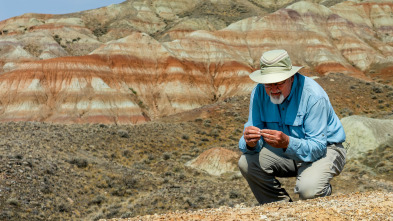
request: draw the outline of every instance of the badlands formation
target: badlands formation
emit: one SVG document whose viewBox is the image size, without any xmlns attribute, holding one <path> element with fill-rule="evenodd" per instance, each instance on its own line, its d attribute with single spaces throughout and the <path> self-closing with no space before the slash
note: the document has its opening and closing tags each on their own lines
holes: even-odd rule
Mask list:
<svg viewBox="0 0 393 221">
<path fill-rule="evenodd" d="M 258 68 L 259 58 L 264 51 L 276 48 L 284 48 L 290 53 L 294 64 L 304 66 L 303 72 L 307 75 L 320 76 L 332 73 L 340 73 L 366 80 L 377 80 L 391 84 L 393 55 L 393 4 L 389 1 L 264 1 L 260 0 L 204 1 L 181 0 L 171 1 L 154 0 L 148 1 L 128 1 L 119 4 L 88 11 L 62 15 L 26 14 L 0 22 L 0 121 L 33 121 L 75 123 L 96 123 L 135 124 L 191 109 L 236 95 L 248 94 L 254 85 L 247 75 Z"/>
<path fill-rule="evenodd" d="M 134 220 L 191 219 L 220 220 L 291 219 L 367 219 L 386 220 L 392 217 L 392 153 L 391 120 L 380 120 L 351 116 L 359 114 L 377 118 L 391 118 L 393 102 L 393 5 L 392 1 L 374 0 L 367 1 L 317 0 L 302 1 L 290 0 L 128 0 L 119 4 L 92 10 L 62 15 L 26 14 L 0 22 L 0 133 L 3 138 L 0 142 L 0 220 L 92 220 L 135 217 Z M 294 64 L 303 66 L 302 73 L 316 78 L 327 92 L 338 115 L 346 128 L 350 145 L 348 162 L 342 174 L 333 180 L 334 193 L 331 197 L 300 202 L 293 193 L 294 179 L 280 180 L 296 202 L 291 204 L 277 204 L 254 208 L 256 201 L 235 165 L 238 157 L 237 143 L 248 115 L 249 93 L 255 84 L 247 77 L 252 71 L 258 69 L 260 56 L 264 51 L 282 47 L 289 52 Z M 154 139 L 146 139 L 149 133 Z"/>
</svg>

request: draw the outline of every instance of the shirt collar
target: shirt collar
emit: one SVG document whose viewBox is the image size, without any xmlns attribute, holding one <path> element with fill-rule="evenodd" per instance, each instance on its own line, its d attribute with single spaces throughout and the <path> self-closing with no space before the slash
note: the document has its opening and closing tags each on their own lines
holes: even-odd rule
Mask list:
<svg viewBox="0 0 393 221">
<path fill-rule="evenodd" d="M 294 76 L 294 79 L 292 84 L 291 91 L 290 93 L 286 99 L 288 102 L 290 101 L 293 96 L 294 92 L 295 93 L 297 82 L 298 84 L 298 74 L 297 72 Z"/>
</svg>

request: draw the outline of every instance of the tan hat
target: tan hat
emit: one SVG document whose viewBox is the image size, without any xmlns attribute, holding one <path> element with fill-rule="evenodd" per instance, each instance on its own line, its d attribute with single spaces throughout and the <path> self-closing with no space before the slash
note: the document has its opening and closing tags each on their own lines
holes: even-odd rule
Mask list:
<svg viewBox="0 0 393 221">
<path fill-rule="evenodd" d="M 267 84 L 280 82 L 285 80 L 294 75 L 294 74 L 303 67 L 296 66 L 292 66 L 290 58 L 286 50 L 278 49 L 280 50 L 274 50 L 268 51 L 263 54 L 260 59 L 260 70 L 255 71 L 248 76 L 253 80 L 258 83 Z"/>
</svg>

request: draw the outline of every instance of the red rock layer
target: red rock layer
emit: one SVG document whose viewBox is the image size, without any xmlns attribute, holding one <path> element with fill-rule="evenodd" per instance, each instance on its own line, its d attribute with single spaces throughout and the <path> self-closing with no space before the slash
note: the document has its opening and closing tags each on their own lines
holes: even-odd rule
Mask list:
<svg viewBox="0 0 393 221">
<path fill-rule="evenodd" d="M 108 44 L 96 50 L 91 54 L 97 54 L 111 60 L 113 72 L 125 82 L 129 86 L 138 93 L 143 101 L 149 108 L 149 116 L 154 118 L 198 107 L 220 97 L 226 97 L 239 92 L 239 88 L 246 82 L 250 83 L 247 73 L 249 73 L 251 69 L 243 63 L 237 62 L 231 59 L 226 60 L 216 59 L 212 56 L 207 64 L 204 58 L 207 54 L 202 54 L 199 61 L 196 57 L 191 58 L 187 58 L 187 53 L 186 44 L 169 43 L 164 45 L 145 34 L 136 33 L 128 37 Z M 183 47 L 182 51 L 176 51 L 176 47 Z M 194 49 L 189 54 L 195 53 Z M 177 54 L 182 52 L 184 56 Z M 208 49 L 205 53 L 209 53 Z"/>
<path fill-rule="evenodd" d="M 259 58 L 263 52 L 271 49 L 282 48 L 287 50 L 291 56 L 294 65 L 301 65 L 311 72 L 321 74 L 340 72 L 367 79 L 366 72 L 383 70 L 388 73 L 393 60 L 393 20 L 389 17 L 393 10 L 393 3 L 370 2 L 366 3 L 344 2 L 329 8 L 317 4 L 301 1 L 263 17 L 251 17 L 232 24 L 226 28 L 218 31 L 195 31 L 185 35 L 179 35 L 179 39 L 166 42 L 159 42 L 149 35 L 123 28 L 121 20 L 112 24 L 112 28 L 128 30 L 127 37 L 104 44 L 100 43 L 94 35 L 97 31 L 87 28 L 86 19 L 71 17 L 58 17 L 43 25 L 37 16 L 37 21 L 29 20 L 29 24 L 34 24 L 30 32 L 22 37 L 3 35 L 0 39 L 0 45 L 5 45 L 9 48 L 0 53 L 5 74 L 0 75 L 0 120 L 33 120 L 57 122 L 89 122 L 136 123 L 178 112 L 191 109 L 234 95 L 249 93 L 255 84 L 247 77 L 251 72 L 259 67 Z M 130 12 L 136 18 L 141 18 L 132 24 L 136 30 L 156 31 L 161 29 L 162 24 L 155 11 L 143 4 L 129 1 L 123 4 L 85 13 L 82 17 L 97 12 L 101 15 L 111 11 L 124 11 L 123 6 L 134 5 Z M 66 57 L 30 62 L 20 66 L 13 64 L 12 59 L 21 55 L 26 59 L 49 58 L 82 50 L 87 51 L 92 48 L 96 48 L 90 55 L 78 57 Z M 162 15 L 175 20 L 177 8 L 170 12 L 165 11 L 166 4 L 156 2 Z M 53 36 L 50 45 L 39 40 L 50 34 L 59 33 L 61 29 L 61 35 Z M 26 45 L 18 38 L 34 39 L 39 43 Z M 10 28 L 13 24 L 7 23 Z"/>
<path fill-rule="evenodd" d="M 247 75 L 251 70 L 245 65 L 230 59 L 226 61 L 212 57 L 209 63 L 204 62 L 203 57 L 198 61 L 176 58 L 176 55 L 146 34 L 136 33 L 128 37 L 101 47 L 88 56 L 78 57 L 66 57 L 27 63 L 15 70 L 0 76 L 0 98 L 2 105 L 0 117 L 3 121 L 14 120 L 33 120 L 55 122 L 77 122 L 136 123 L 169 114 L 198 107 L 222 96 L 226 97 L 236 94 L 245 82 L 251 83 Z"/>
<path fill-rule="evenodd" d="M 283 48 L 288 50 L 292 57 L 295 64 L 311 67 L 318 72 L 322 74 L 333 72 L 341 72 L 361 77 L 366 77 L 361 73 L 368 69 L 374 63 L 382 62 L 386 63 L 386 59 L 392 60 L 392 49 L 389 42 L 392 41 L 387 38 L 383 40 L 377 36 L 382 32 L 386 34 L 386 30 L 393 28 L 393 22 L 378 21 L 374 19 L 375 14 L 364 14 L 364 5 L 351 2 L 346 2 L 337 5 L 329 9 L 323 6 L 318 5 L 306 2 L 299 2 L 262 18 L 260 17 L 254 17 L 240 21 L 229 26 L 226 30 L 241 31 L 246 33 L 247 46 L 251 52 L 251 56 L 255 62 L 253 66 L 257 66 L 258 58 L 263 51 L 275 48 Z M 385 3 L 371 3 L 371 8 L 384 8 L 385 12 L 378 11 L 385 18 L 387 14 L 385 10 L 392 11 L 391 4 Z M 375 29 L 376 23 L 382 23 L 387 24 L 389 28 Z M 357 18 L 356 14 L 362 14 L 362 20 L 355 22 L 353 17 Z M 352 16 L 352 20 L 346 19 Z M 346 9 L 345 13 L 341 11 Z"/>
<path fill-rule="evenodd" d="M 28 63 L 19 69 L 0 76 L 1 121 L 32 120 L 55 122 L 78 123 L 98 122 L 109 123 L 134 123 L 143 122 L 150 119 L 144 116 L 142 108 L 136 103 L 137 99 L 133 98 L 128 88 L 123 85 L 109 67 L 110 63 L 98 56 L 88 56 L 84 57 L 75 57 L 61 58 L 37 62 Z"/>
</svg>

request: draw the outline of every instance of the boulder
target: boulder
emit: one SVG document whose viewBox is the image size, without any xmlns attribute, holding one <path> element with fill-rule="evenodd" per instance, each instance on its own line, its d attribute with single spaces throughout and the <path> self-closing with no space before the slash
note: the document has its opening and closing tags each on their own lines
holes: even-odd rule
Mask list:
<svg viewBox="0 0 393 221">
<path fill-rule="evenodd" d="M 241 154 L 221 147 L 217 147 L 205 151 L 196 158 L 186 163 L 186 165 L 193 168 L 202 170 L 212 175 L 219 176 L 225 173 L 232 172 L 239 172 L 237 164 L 240 155 Z"/>
<path fill-rule="evenodd" d="M 347 153 L 347 158 L 353 158 L 358 157 L 370 150 L 373 150 L 382 145 L 389 145 L 393 140 L 393 120 L 389 119 L 376 119 L 359 116 L 349 116 L 341 119 L 346 135 L 346 141 L 343 146 L 348 146 Z"/>
</svg>

